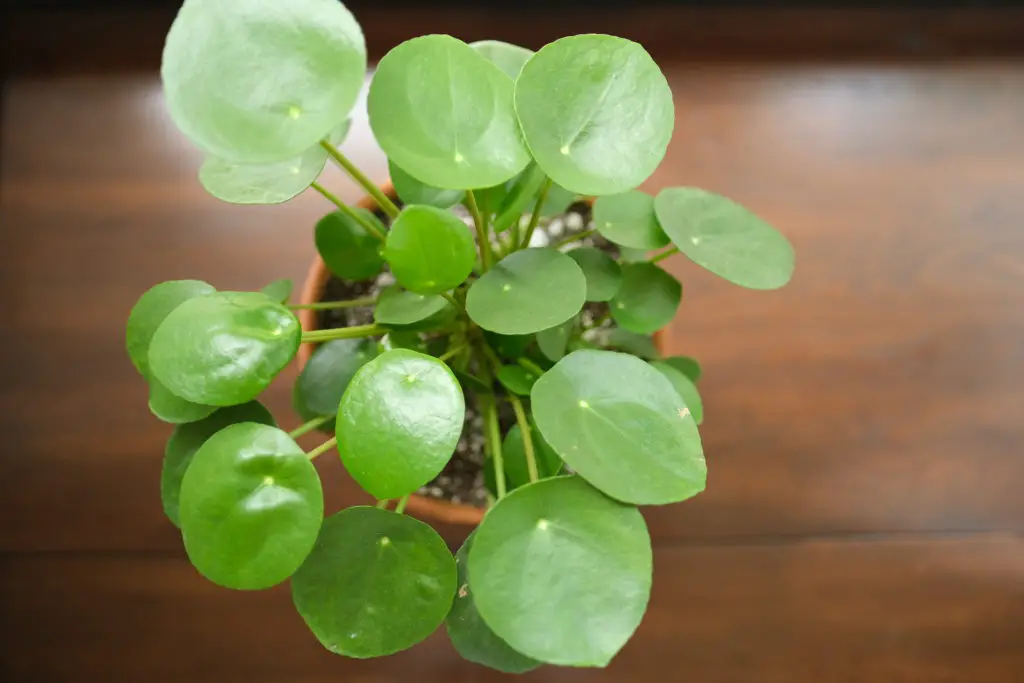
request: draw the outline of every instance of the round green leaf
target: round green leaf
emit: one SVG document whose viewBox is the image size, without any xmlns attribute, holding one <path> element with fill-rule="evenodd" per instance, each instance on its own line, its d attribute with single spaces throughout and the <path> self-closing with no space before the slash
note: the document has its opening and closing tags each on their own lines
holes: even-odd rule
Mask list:
<svg viewBox="0 0 1024 683">
<path fill-rule="evenodd" d="M 595 227 L 602 236 L 616 244 L 634 249 L 650 250 L 660 248 L 669 244 L 669 239 L 658 223 L 655 211 L 654 198 L 643 192 L 634 190 L 624 193 L 600 197 L 595 201 L 593 209 Z"/>
<path fill-rule="evenodd" d="M 565 212 L 573 203 L 577 198 L 577 194 L 569 191 L 556 184 L 552 184 L 548 192 L 541 210 L 541 215 L 545 217 L 550 217 L 558 215 Z"/>
<path fill-rule="evenodd" d="M 477 52 L 495 64 L 514 81 L 519 75 L 526 62 L 533 56 L 534 52 L 526 48 L 496 40 L 482 40 L 469 44 Z"/>
<path fill-rule="evenodd" d="M 367 64 L 364 38 L 358 24 L 349 11 L 336 0 L 233 0 L 229 2 L 185 0 L 169 31 L 163 51 L 161 73 L 168 110 L 176 125 L 198 146 L 210 154 L 232 161 L 251 163 L 273 162 L 296 156 L 313 146 L 348 116 L 362 87 Z"/>
<path fill-rule="evenodd" d="M 641 262 L 647 260 L 649 251 L 645 249 L 635 249 L 623 246 L 619 248 L 619 259 L 623 264 Z"/>
<path fill-rule="evenodd" d="M 203 419 L 218 409 L 214 406 L 204 405 L 190 402 L 177 396 L 170 391 L 156 379 L 149 379 L 149 396 L 148 405 L 154 416 L 163 421 L 174 424 L 181 424 Z"/>
<path fill-rule="evenodd" d="M 530 484 L 529 473 L 522 432 L 520 427 L 517 423 L 510 428 L 503 442 L 503 454 L 504 466 L 510 490 Z M 543 479 L 556 476 L 563 470 L 563 461 L 544 439 L 536 428 L 531 426 L 531 435 L 539 477 Z"/>
<path fill-rule="evenodd" d="M 374 311 L 374 317 L 376 322 L 387 325 L 410 325 L 429 318 L 443 310 L 449 304 L 444 298 L 438 295 L 425 295 L 403 290 L 397 287 L 389 287 L 381 293 Z"/>
<path fill-rule="evenodd" d="M 149 377 L 149 364 L 148 353 L 152 338 L 161 323 L 178 306 L 189 299 L 214 293 L 216 289 L 207 283 L 196 280 L 179 280 L 160 283 L 147 290 L 139 299 L 131 311 L 126 326 L 126 348 L 132 362 L 143 377 Z"/>
<path fill-rule="evenodd" d="M 280 279 L 270 283 L 263 287 L 260 291 L 279 303 L 286 305 L 292 294 L 295 283 L 290 279 Z"/>
<path fill-rule="evenodd" d="M 270 412 L 257 401 L 240 405 L 217 409 L 210 415 L 197 421 L 176 426 L 166 444 L 160 485 L 163 508 L 168 519 L 176 526 L 180 526 L 179 513 L 179 499 L 182 480 L 195 453 L 211 436 L 230 425 L 245 422 L 276 426 L 276 422 Z"/>
<path fill-rule="evenodd" d="M 701 366 L 697 360 L 691 357 L 685 356 L 673 356 L 668 358 L 664 359 L 667 364 L 679 371 L 688 377 L 692 382 L 696 383 L 702 375 L 702 370 Z"/>
<path fill-rule="evenodd" d="M 488 345 L 496 352 L 499 357 L 511 360 L 515 360 L 524 355 L 534 339 L 534 335 L 530 334 L 514 335 L 503 335 L 485 331 L 484 337 Z"/>
<path fill-rule="evenodd" d="M 376 140 L 389 158 L 416 178 L 435 187 L 454 189 L 472 189 L 492 186 L 510 179 L 526 166 L 530 158 L 519 132 L 512 100 L 513 82 L 501 69 L 463 42 L 446 35 L 426 35 L 404 42 L 393 49 L 379 61 L 368 95 L 369 120 Z"/>
<path fill-rule="evenodd" d="M 297 610 L 316 637 L 330 652 L 354 658 L 367 658 L 388 655 L 408 648 L 427 638 L 444 620 L 452 603 L 457 585 L 457 571 L 454 558 L 443 540 L 431 527 L 413 518 L 377 508 L 360 506 L 346 509 L 325 519 L 317 543 L 306 561 L 292 579 L 292 596 Z"/>
<path fill-rule="evenodd" d="M 502 260 L 471 285 L 468 292 L 466 304 L 469 317 L 483 329 L 505 335 L 529 334 L 542 331 L 565 322 L 580 311 L 586 299 L 586 279 L 581 269 L 572 259 L 553 249 L 530 248 L 514 252 Z"/>
<path fill-rule="evenodd" d="M 346 390 L 339 407 L 336 428 L 338 447 L 344 466 L 362 488 L 378 499 L 398 498 L 416 490 L 438 475 L 451 458 L 463 428 L 465 405 L 461 387 L 450 369 L 436 358 L 405 349 L 395 349 L 386 352 L 360 368 Z"/>
<path fill-rule="evenodd" d="M 286 433 L 275 427 L 245 421 L 226 427 L 207 439 L 196 451 L 181 483 L 179 510 L 184 545 L 190 560 L 199 572 L 216 584 L 242 590 L 264 589 L 284 581 L 298 569 L 313 548 L 323 519 L 323 497 L 319 476 L 306 454 Z"/>
<path fill-rule="evenodd" d="M 296 157 L 268 164 L 246 164 L 229 161 L 215 156 L 208 156 L 199 170 L 199 179 L 204 188 L 213 196 L 226 202 L 238 204 L 274 204 L 286 202 L 306 190 L 322 174 L 327 158 L 327 152 L 321 145 L 317 144 Z"/>
<path fill-rule="evenodd" d="M 335 275 L 346 280 L 362 280 L 370 278 L 379 273 L 383 265 L 380 241 L 359 224 L 340 212 L 335 211 L 320 219 L 315 228 L 315 244 L 318 252 L 329 270 Z M 382 233 L 387 231 L 372 212 L 357 207 L 352 209 L 380 227 Z"/>
<path fill-rule="evenodd" d="M 570 336 L 575 326 L 576 320 L 574 316 L 564 323 L 542 331 L 537 333 L 537 338 L 538 346 L 542 354 L 551 361 L 556 361 L 562 358 L 565 354 Z"/>
<path fill-rule="evenodd" d="M 780 288 L 790 281 L 795 265 L 794 250 L 786 237 L 745 208 L 727 198 L 698 188 L 680 187 L 662 190 L 654 202 L 658 220 L 675 245 L 692 261 L 721 277 L 743 287 L 765 290 Z"/>
<path fill-rule="evenodd" d="M 669 324 L 675 316 L 682 298 L 682 286 L 678 280 L 655 264 L 647 263 L 635 263 L 622 266 L 622 280 L 620 288 L 609 304 L 613 319 L 623 328 L 639 334 L 650 334 Z"/>
<path fill-rule="evenodd" d="M 648 530 L 638 509 L 608 499 L 577 476 L 547 479 L 515 490 L 488 512 L 476 533 L 469 554 L 469 585 L 478 611 L 493 632 L 521 654 L 555 665 L 604 667 L 633 635 L 647 607 L 652 579 L 652 554 Z"/>
<path fill-rule="evenodd" d="M 189 401 L 216 406 L 228 406 L 247 402 L 258 396 L 293 358 L 298 348 L 302 331 L 295 314 L 263 293 L 253 292 L 220 292 L 186 301 L 169 314 L 154 334 L 149 352 L 150 367 L 155 377 L 173 393 Z"/>
<path fill-rule="evenodd" d="M 387 237 L 384 255 L 399 283 L 411 291 L 421 294 L 438 294 L 460 285 L 472 271 L 476 257 L 474 240 L 466 224 L 449 211 L 422 205 L 411 205 L 404 208 L 392 225 Z"/>
<path fill-rule="evenodd" d="M 399 198 L 406 204 L 427 205 L 442 209 L 450 208 L 462 201 L 465 195 L 465 190 L 452 190 L 433 187 L 420 181 L 402 169 L 393 162 L 389 161 L 389 173 L 395 191 Z"/>
<path fill-rule="evenodd" d="M 580 247 L 567 252 L 568 256 L 578 263 L 586 278 L 587 282 L 587 301 L 604 302 L 609 300 L 618 292 L 622 279 L 620 266 L 608 254 L 601 250 L 593 247 Z"/>
<path fill-rule="evenodd" d="M 613 36 L 589 34 L 563 38 L 546 45 L 527 62 L 515 83 L 515 106 L 525 139 L 536 162 L 556 183 L 571 191 L 586 195 L 607 195 L 633 189 L 649 177 L 664 156 L 674 126 L 674 108 L 670 87 L 657 65 L 640 44 Z"/>
<path fill-rule="evenodd" d="M 376 341 L 369 339 L 340 339 L 326 342 L 318 346 L 302 370 L 296 385 L 299 401 L 313 416 L 332 415 L 336 414 L 342 396 L 357 371 L 379 354 L 379 346 Z"/>
<path fill-rule="evenodd" d="M 701 397 L 694 383 L 684 374 L 668 363 L 663 361 L 655 361 L 650 364 L 663 374 L 670 382 L 690 412 L 696 424 L 700 425 L 703 421 L 703 406 Z"/>
<path fill-rule="evenodd" d="M 612 351 L 580 350 L 569 354 L 537 381 L 531 393 L 533 416 L 543 436 L 569 467 L 607 495 L 629 503 L 657 505 L 681 501 L 700 493 L 706 484 L 706 467 L 700 438 L 693 417 L 670 382 L 656 369 L 636 357 Z"/>
<path fill-rule="evenodd" d="M 502 385 L 512 393 L 522 396 L 529 396 L 532 387 L 538 377 L 529 371 L 522 367 L 517 365 L 503 365 L 497 373 L 497 378 Z"/>
<path fill-rule="evenodd" d="M 458 570 L 458 591 L 446 620 L 446 629 L 454 647 L 464 659 L 507 673 L 524 673 L 538 667 L 541 663 L 517 652 L 492 632 L 481 617 L 476 607 L 469 584 L 468 567 L 468 558 L 474 535 L 470 534 L 455 556 Z"/>
<path fill-rule="evenodd" d="M 609 332 L 607 342 L 608 346 L 640 357 L 649 359 L 658 358 L 660 354 L 651 336 L 638 334 L 621 328 L 614 328 Z"/>
</svg>

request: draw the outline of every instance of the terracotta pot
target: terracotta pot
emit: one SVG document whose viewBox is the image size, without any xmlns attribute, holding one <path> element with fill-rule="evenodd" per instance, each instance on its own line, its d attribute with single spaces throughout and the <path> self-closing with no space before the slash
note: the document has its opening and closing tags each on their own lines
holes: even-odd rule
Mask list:
<svg viewBox="0 0 1024 683">
<path fill-rule="evenodd" d="M 412 494 L 405 509 L 416 516 L 448 523 L 475 526 L 482 521 L 485 509 L 465 504 L 456 504 L 443 500 Z M 300 304 L 318 303 L 331 276 L 322 259 L 317 254 L 311 265 L 301 292 Z M 302 309 L 297 313 L 303 330 L 310 331 L 318 329 L 318 310 Z M 305 343 L 300 346 L 297 355 L 298 368 L 300 372 L 316 347 L 316 343 Z M 372 197 L 367 196 L 358 203 L 359 207 L 373 211 L 378 207 Z M 654 340 L 657 347 L 660 351 L 665 348 L 665 330 L 655 333 Z M 391 183 L 380 186 L 382 191 L 391 198 L 395 198 Z"/>
</svg>

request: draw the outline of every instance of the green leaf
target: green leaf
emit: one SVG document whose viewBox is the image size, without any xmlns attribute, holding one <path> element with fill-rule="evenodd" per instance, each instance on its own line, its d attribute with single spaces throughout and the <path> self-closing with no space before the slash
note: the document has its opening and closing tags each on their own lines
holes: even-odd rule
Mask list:
<svg viewBox="0 0 1024 683">
<path fill-rule="evenodd" d="M 161 74 L 164 94 L 171 117 L 184 134 L 207 153 L 229 160 L 248 163 L 266 163 L 294 157 L 311 147 L 344 120 L 356 102 L 364 80 L 367 64 L 364 38 L 358 23 L 343 5 L 333 0 L 235 0 L 228 2 L 185 0 L 168 34 L 162 56 Z"/>
<path fill-rule="evenodd" d="M 410 325 L 429 318 L 451 305 L 444 298 L 438 295 L 424 295 L 402 290 L 397 287 L 389 287 L 383 291 L 379 297 L 374 313 L 375 321 L 381 324 L 390 325 Z"/>
<path fill-rule="evenodd" d="M 622 278 L 620 266 L 608 254 L 601 250 L 593 247 L 580 247 L 567 252 L 568 256 L 578 263 L 586 278 L 587 282 L 587 301 L 604 302 L 610 300 L 618 292 Z"/>
<path fill-rule="evenodd" d="M 248 164 L 233 162 L 214 156 L 207 156 L 199 171 L 199 180 L 208 193 L 223 201 L 236 204 L 255 204 L 268 205 L 286 202 L 305 191 L 322 173 L 327 159 L 327 151 L 318 143 L 298 156 L 269 164 Z"/>
<path fill-rule="evenodd" d="M 635 357 L 611 351 L 579 350 L 569 354 L 537 381 L 531 393 L 533 414 L 540 432 L 568 466 L 609 496 L 629 503 L 656 505 L 682 501 L 701 492 L 706 484 L 706 467 L 699 435 L 692 416 L 669 381 L 655 368 Z"/>
<path fill-rule="evenodd" d="M 696 359 L 686 356 L 674 356 L 664 359 L 667 364 L 679 371 L 688 377 L 692 382 L 696 383 L 702 375 L 702 370 L 701 366 Z"/>
<path fill-rule="evenodd" d="M 634 633 L 647 607 L 652 579 L 652 551 L 646 525 L 638 509 L 610 500 L 575 476 L 546 479 L 517 489 L 492 507 L 475 533 L 469 556 L 469 586 L 480 614 L 489 628 L 519 653 L 555 665 L 605 667 Z"/>
<path fill-rule="evenodd" d="M 643 262 L 647 260 L 649 251 L 645 249 L 635 249 L 627 247 L 620 247 L 619 250 L 620 255 L 619 259 L 622 264 Z"/>
<path fill-rule="evenodd" d="M 181 424 L 203 419 L 215 411 L 216 407 L 191 402 L 175 395 L 156 379 L 149 379 L 149 396 L 148 405 L 154 416 L 163 421 L 174 424 Z"/>
<path fill-rule="evenodd" d="M 451 458 L 463 428 L 465 405 L 461 387 L 450 369 L 436 358 L 404 349 L 396 349 L 386 352 L 362 367 L 351 381 L 340 403 L 337 420 L 338 449 L 344 466 L 363 489 L 378 499 L 398 498 L 415 491 L 438 475 Z"/>
<path fill-rule="evenodd" d="M 688 409 L 696 424 L 700 425 L 703 421 L 703 407 L 702 400 L 695 384 L 684 374 L 668 363 L 663 361 L 655 361 L 650 364 L 668 379 Z"/>
<path fill-rule="evenodd" d="M 458 570 L 458 591 L 446 620 L 446 629 L 454 647 L 464 659 L 507 673 L 524 673 L 539 667 L 541 663 L 517 652 L 492 632 L 481 617 L 476 607 L 469 584 L 468 565 L 468 558 L 474 535 L 470 534 L 455 556 Z"/>
<path fill-rule="evenodd" d="M 560 186 L 556 183 L 550 187 L 546 198 L 541 210 L 541 215 L 545 217 L 552 217 L 563 213 L 576 201 L 577 197 L 576 193 L 571 192 Z"/>
<path fill-rule="evenodd" d="M 643 192 L 634 190 L 624 193 L 600 197 L 595 201 L 593 209 L 595 227 L 602 236 L 616 244 L 634 249 L 650 250 L 660 248 L 669 244 L 669 239 L 659 224 L 655 213 L 654 198 Z"/>
<path fill-rule="evenodd" d="M 393 49 L 380 60 L 368 93 L 368 114 L 374 136 L 388 157 L 413 176 L 432 186 L 451 189 L 471 189 L 489 187 L 506 181 L 521 171 L 531 160 L 519 132 L 512 101 L 513 81 L 501 69 L 463 42 L 447 35 L 426 35 L 404 42 Z"/>
<path fill-rule="evenodd" d="M 570 336 L 575 326 L 576 320 L 574 317 L 561 324 L 537 333 L 537 338 L 538 346 L 541 352 L 548 359 L 552 361 L 557 361 L 564 356 Z"/>
<path fill-rule="evenodd" d="M 531 388 L 539 377 L 522 367 L 517 365 L 503 365 L 497 373 L 497 379 L 506 389 L 514 394 L 521 396 L 529 396 Z"/>
<path fill-rule="evenodd" d="M 141 296 L 131 311 L 126 326 L 126 346 L 129 357 L 140 374 L 148 379 L 150 375 L 148 353 L 153 336 L 164 319 L 176 308 L 189 299 L 214 293 L 217 289 L 205 282 L 196 280 L 178 280 L 160 283 L 152 287 Z"/>
<path fill-rule="evenodd" d="M 465 190 L 452 190 L 433 187 L 418 180 L 391 161 L 389 161 L 389 173 L 395 192 L 404 204 L 428 205 L 441 209 L 449 208 L 461 202 L 465 195 Z"/>
<path fill-rule="evenodd" d="M 154 334 L 149 351 L 149 361 L 153 375 L 173 393 L 187 400 L 207 405 L 226 406 L 248 402 L 260 394 L 295 355 L 300 342 L 301 328 L 294 313 L 264 294 L 253 292 L 220 292 L 187 300 L 169 314 Z"/>
<path fill-rule="evenodd" d="M 609 305 L 613 318 L 618 325 L 630 331 L 640 334 L 650 334 L 669 324 L 675 316 L 682 298 L 682 285 L 671 275 L 656 265 L 648 263 L 635 263 L 622 266 L 622 281 L 619 291 L 611 300 Z"/>
<path fill-rule="evenodd" d="M 484 336 L 487 343 L 496 353 L 499 357 L 510 360 L 515 360 L 524 355 L 534 339 L 534 334 L 512 335 L 503 335 L 485 331 Z"/>
<path fill-rule="evenodd" d="M 664 156 L 674 126 L 674 105 L 668 83 L 655 62 L 639 44 L 613 36 L 589 34 L 563 38 L 546 45 L 527 62 L 515 84 L 515 106 L 525 139 L 536 162 L 556 183 L 571 191 L 585 195 L 608 195 L 633 189 L 649 177 Z"/>
<path fill-rule="evenodd" d="M 528 466 L 523 443 L 523 435 L 520 427 L 517 423 L 510 428 L 503 442 L 503 452 L 504 466 L 510 490 L 524 486 L 530 483 Z M 562 472 L 563 466 L 562 460 L 545 440 L 530 420 L 531 432 L 538 472 L 540 479 L 552 478 Z"/>
<path fill-rule="evenodd" d="M 608 346 L 643 358 L 650 359 L 659 358 L 660 354 L 655 344 L 652 336 L 639 334 L 620 328 L 613 328 L 608 335 Z"/>
<path fill-rule="evenodd" d="M 304 422 L 320 416 L 315 413 L 305 405 L 303 397 L 299 389 L 298 377 L 293 384 L 291 397 L 293 410 L 299 415 Z M 325 434 L 329 434 L 333 435 L 335 430 L 334 418 L 317 427 L 317 431 Z"/>
<path fill-rule="evenodd" d="M 525 210 L 532 210 L 535 204 L 537 195 L 544 183 L 546 176 L 536 165 L 531 163 L 515 180 L 502 200 L 492 224 L 494 231 L 499 233 L 503 232 L 518 223 Z"/>
<path fill-rule="evenodd" d="M 794 250 L 786 237 L 745 208 L 725 197 L 698 188 L 679 187 L 662 190 L 656 199 L 655 204 L 658 220 L 675 245 L 691 260 L 715 274 L 738 285 L 752 289 L 769 290 L 784 286 L 791 278 L 795 263 Z"/>
<path fill-rule="evenodd" d="M 384 255 L 399 283 L 411 291 L 424 295 L 437 294 L 459 286 L 472 271 L 476 257 L 476 250 L 473 238 L 466 224 L 449 211 L 423 205 L 411 205 L 404 208 L 392 225 L 387 237 Z"/>
<path fill-rule="evenodd" d="M 560 324 L 576 315 L 585 303 L 586 291 L 586 280 L 581 269 L 572 259 L 553 249 L 532 248 L 517 251 L 504 258 L 469 287 L 466 304 L 468 313 L 471 319 L 484 329 L 504 335 L 528 334 L 538 332 Z"/>
<path fill-rule="evenodd" d="M 313 416 L 332 415 L 336 414 L 342 396 L 358 370 L 379 355 L 379 343 L 370 339 L 341 339 L 329 341 L 318 346 L 302 370 L 296 384 L 296 389 L 300 403 L 306 407 Z"/>
<path fill-rule="evenodd" d="M 534 52 L 526 48 L 496 40 L 482 40 L 469 44 L 477 52 L 495 64 L 514 81 L 519 75 L 526 62 L 533 56 Z"/>
<path fill-rule="evenodd" d="M 276 427 L 276 423 L 270 412 L 257 401 L 240 405 L 217 409 L 212 414 L 198 421 L 176 426 L 166 444 L 160 485 L 163 508 L 168 519 L 176 526 L 180 527 L 179 510 L 179 499 L 182 480 L 196 452 L 208 439 L 221 430 L 236 423 L 257 423 Z"/>
<path fill-rule="evenodd" d="M 313 549 L 323 518 L 323 498 L 319 476 L 306 454 L 286 433 L 275 427 L 249 422 L 232 424 L 209 437 L 196 451 L 181 483 L 179 510 L 184 546 L 191 562 L 201 574 L 218 585 L 243 590 L 264 589 L 282 582 L 296 571 Z"/>
<path fill-rule="evenodd" d="M 378 239 L 366 231 L 363 227 L 340 212 L 335 211 L 320 219 L 315 228 L 315 244 L 318 252 L 329 270 L 341 279 L 356 281 L 371 278 L 380 272 L 384 262 L 381 253 L 381 245 Z M 380 227 L 382 233 L 386 231 L 384 227 L 371 211 L 357 207 L 353 210 Z"/>
<path fill-rule="evenodd" d="M 457 571 L 454 558 L 442 538 L 429 526 L 413 518 L 377 508 L 360 506 L 346 509 L 325 519 L 314 550 L 292 579 L 292 596 L 297 610 L 318 640 L 331 652 L 354 658 L 378 657 L 404 650 L 427 638 L 444 620 L 452 603 L 457 585 Z"/>
<path fill-rule="evenodd" d="M 280 279 L 270 283 L 262 288 L 260 291 L 281 304 L 287 304 L 293 292 L 294 284 L 292 280 L 288 279 Z"/>
<path fill-rule="evenodd" d="M 403 328 L 397 329 L 389 330 L 384 340 L 386 349 L 401 348 L 417 351 L 423 353 L 427 353 L 427 343 L 418 331 L 414 329 Z"/>
</svg>

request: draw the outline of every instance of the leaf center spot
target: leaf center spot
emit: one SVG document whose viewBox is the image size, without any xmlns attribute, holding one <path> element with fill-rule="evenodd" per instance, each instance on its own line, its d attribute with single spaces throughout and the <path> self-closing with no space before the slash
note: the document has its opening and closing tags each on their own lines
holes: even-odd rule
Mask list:
<svg viewBox="0 0 1024 683">
<path fill-rule="evenodd" d="M 701 238 L 696 236 L 690 238 L 693 245 L 699 245 L 701 242 Z"/>
<path fill-rule="evenodd" d="M 298 106 L 289 106 L 288 113 L 289 118 L 293 119 L 298 119 L 301 114 L 301 110 Z"/>
<path fill-rule="evenodd" d="M 404 381 L 407 384 L 415 384 L 418 380 L 418 376 L 411 374 L 405 376 Z"/>
<path fill-rule="evenodd" d="M 537 523 L 537 529 L 543 531 L 548 529 L 549 525 L 548 520 L 544 519 L 540 519 Z"/>
<path fill-rule="evenodd" d="M 297 167 L 291 167 L 291 173 L 293 174 L 297 174 L 300 172 L 300 168 L 296 166 Z"/>
<path fill-rule="evenodd" d="M 579 407 L 585 409 L 589 409 L 590 407 L 589 403 L 585 400 L 580 400 L 578 403 Z"/>
<path fill-rule="evenodd" d="M 461 163 L 464 161 L 464 157 L 461 153 L 457 152 L 456 152 L 454 156 L 454 159 L 455 163 Z"/>
<path fill-rule="evenodd" d="M 507 292 L 511 290 L 512 286 L 509 284 L 504 284 L 502 288 L 502 292 Z"/>
<path fill-rule="evenodd" d="M 560 149 L 561 154 L 565 155 L 569 155 L 570 153 L 569 145 L 563 145 Z"/>
<path fill-rule="evenodd" d="M 385 536 L 384 536 L 380 538 L 378 542 L 381 547 L 386 547 L 391 545 L 391 541 L 389 537 Z"/>
<path fill-rule="evenodd" d="M 616 304 L 616 308 L 622 310 L 620 309 L 624 309 L 626 307 L 625 303 L 621 302 L 619 302 Z"/>
<path fill-rule="evenodd" d="M 275 481 L 274 477 L 268 475 L 263 478 L 262 483 L 265 486 L 270 486 L 274 485 Z"/>
</svg>

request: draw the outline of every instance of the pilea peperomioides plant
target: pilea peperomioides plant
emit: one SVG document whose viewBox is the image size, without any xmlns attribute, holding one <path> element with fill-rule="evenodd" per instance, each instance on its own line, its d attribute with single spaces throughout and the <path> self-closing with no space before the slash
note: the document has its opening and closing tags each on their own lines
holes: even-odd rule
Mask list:
<svg viewBox="0 0 1024 683">
<path fill-rule="evenodd" d="M 418 37 L 393 48 L 376 66 L 367 99 L 370 126 L 389 161 L 394 190 L 377 188 L 338 150 L 367 70 L 364 38 L 352 14 L 334 0 L 185 0 L 167 39 L 161 70 L 167 105 L 177 126 L 206 156 L 199 179 L 212 195 L 233 203 L 280 203 L 311 187 L 336 206 L 313 230 L 317 249 L 335 278 L 373 293 L 350 300 L 289 304 L 290 282 L 276 281 L 259 292 L 220 291 L 196 279 L 160 283 L 142 295 L 127 321 L 127 352 L 149 386 L 150 410 L 175 426 L 166 448 L 161 491 L 166 515 L 180 528 L 186 553 L 200 574 L 223 587 L 255 591 L 290 580 L 295 606 L 316 637 L 332 652 L 365 659 L 411 648 L 445 623 L 455 648 L 467 659 L 512 673 L 543 665 L 605 667 L 633 634 L 647 607 L 652 578 L 652 548 L 639 505 L 662 505 L 690 499 L 705 488 L 706 466 L 697 427 L 703 411 L 695 384 L 701 368 L 685 356 L 662 359 L 650 336 L 674 319 L 683 286 L 657 263 L 677 252 L 723 278 L 751 289 L 776 289 L 791 279 L 795 254 L 785 237 L 722 195 L 690 187 L 667 188 L 654 197 L 637 190 L 662 159 L 673 131 L 673 98 L 666 80 L 647 52 L 634 42 L 607 35 L 566 36 L 535 52 L 491 40 L 469 45 L 445 34 Z M 485 445 L 490 504 L 482 522 L 455 556 L 432 527 L 403 513 L 406 500 L 438 477 L 467 433 Z M 319 344 L 295 385 L 295 405 L 307 423 L 286 433 L 257 399 L 306 342 Z M 311 460 L 330 452 L 378 503 L 325 514 L 321 482 Z M 377 212 L 346 205 L 316 180 L 330 158 L 375 200 Z M 366 310 L 367 322 L 303 331 L 295 310 Z M 587 207 L 593 197 L 591 225 L 554 228 L 571 202 Z M 308 453 L 294 439 L 317 429 L 335 435 Z"/>
</svg>

